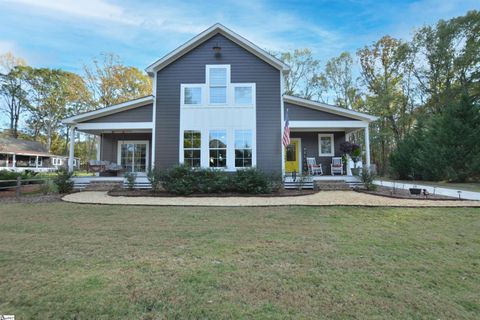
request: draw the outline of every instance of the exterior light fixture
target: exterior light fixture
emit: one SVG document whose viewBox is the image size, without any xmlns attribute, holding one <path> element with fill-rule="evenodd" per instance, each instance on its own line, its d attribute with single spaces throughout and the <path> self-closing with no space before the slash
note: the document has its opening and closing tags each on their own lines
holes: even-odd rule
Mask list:
<svg viewBox="0 0 480 320">
<path fill-rule="evenodd" d="M 219 46 L 218 41 L 215 46 L 213 48 L 214 54 L 215 52 L 215 57 L 221 57 L 221 49 L 223 49 Z"/>
</svg>

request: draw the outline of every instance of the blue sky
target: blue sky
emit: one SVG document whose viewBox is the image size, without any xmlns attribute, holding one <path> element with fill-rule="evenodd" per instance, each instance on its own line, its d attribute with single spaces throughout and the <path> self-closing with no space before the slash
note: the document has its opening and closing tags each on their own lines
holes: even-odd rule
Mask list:
<svg viewBox="0 0 480 320">
<path fill-rule="evenodd" d="M 261 0 L 217 1 L 213 0 L 191 1 L 185 0 L 165 1 L 99 0 L 0 0 L 0 54 L 9 51 L 26 59 L 32 66 L 52 67 L 79 72 L 83 63 L 87 63 L 101 52 L 113 52 L 119 54 L 124 63 L 143 69 L 154 61 L 216 22 L 220 22 L 265 49 L 279 51 L 307 47 L 312 49 L 315 56 L 323 61 L 346 50 L 352 52 L 356 49 L 372 42 L 387 34 L 405 39 L 410 38 L 413 30 L 425 24 L 431 24 L 442 18 L 447 19 L 480 7 L 478 0 L 429 0 L 407 1 L 357 0 L 343 1 L 267 1 Z"/>
</svg>

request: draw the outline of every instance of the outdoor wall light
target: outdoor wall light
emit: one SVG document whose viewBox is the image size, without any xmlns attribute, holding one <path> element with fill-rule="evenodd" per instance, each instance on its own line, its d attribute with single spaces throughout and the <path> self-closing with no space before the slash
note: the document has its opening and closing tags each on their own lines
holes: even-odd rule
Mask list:
<svg viewBox="0 0 480 320">
<path fill-rule="evenodd" d="M 215 52 L 215 57 L 217 57 L 217 58 L 221 56 L 221 49 L 223 49 L 219 46 L 218 41 L 215 46 L 213 48 L 214 54 Z"/>
</svg>

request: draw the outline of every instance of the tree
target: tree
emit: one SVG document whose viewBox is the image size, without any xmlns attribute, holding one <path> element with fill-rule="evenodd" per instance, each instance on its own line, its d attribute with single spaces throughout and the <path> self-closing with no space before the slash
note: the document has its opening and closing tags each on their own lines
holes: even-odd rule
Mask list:
<svg viewBox="0 0 480 320">
<path fill-rule="evenodd" d="M 355 83 L 352 72 L 353 62 L 351 55 L 347 52 L 342 52 L 339 56 L 331 59 L 326 63 L 325 72 L 325 77 L 329 87 L 335 94 L 335 101 L 336 105 L 349 109 L 353 109 L 355 105 L 355 102 L 358 98 L 358 89 Z"/>
<path fill-rule="evenodd" d="M 391 146 L 393 146 L 401 140 L 412 124 L 411 110 L 406 108 L 407 105 L 411 105 L 410 96 L 405 95 L 403 84 L 407 76 L 406 69 L 412 65 L 408 63 L 410 55 L 410 48 L 408 44 L 388 36 L 385 36 L 376 42 L 357 51 L 357 54 L 360 60 L 361 74 L 364 83 L 369 92 L 366 98 L 366 107 L 369 112 L 380 117 L 380 120 L 375 123 L 372 127 L 373 134 L 377 136 L 374 137 L 372 147 L 374 158 L 380 156 L 379 167 L 381 175 L 386 173 L 386 165 Z"/>
<path fill-rule="evenodd" d="M 285 87 L 285 94 L 299 96 L 306 99 L 314 99 L 324 101 L 324 96 L 328 88 L 325 77 L 320 70 L 320 61 L 314 58 L 310 49 L 304 48 L 306 49 L 296 49 L 292 52 L 285 52 L 280 54 L 279 58 L 288 65 L 290 66 L 290 73 L 286 76 L 284 85 Z"/>
<path fill-rule="evenodd" d="M 93 59 L 93 66 L 84 65 L 84 80 L 91 94 L 92 99 L 91 104 L 94 109 L 108 106 L 137 98 L 151 94 L 152 86 L 149 76 L 134 67 L 124 66 L 117 55 L 110 53 L 101 54 L 101 60 Z"/>
<path fill-rule="evenodd" d="M 37 138 L 41 133 L 45 135 L 46 139 L 46 143 L 49 153 L 52 149 L 52 142 L 56 134 L 60 131 L 61 125 L 61 120 L 69 115 L 84 110 L 85 102 L 89 97 L 82 79 L 78 75 L 60 70 L 43 68 L 37 69 L 30 68 L 28 79 L 32 89 L 30 99 L 31 103 L 29 109 L 30 113 L 30 117 L 27 122 L 34 137 Z"/>
<path fill-rule="evenodd" d="M 415 33 L 412 46 L 415 50 L 416 64 L 415 75 L 419 82 L 419 86 L 425 98 L 424 112 L 435 113 L 440 111 L 462 94 L 466 94 L 474 99 L 480 99 L 480 11 L 470 11 L 466 15 L 448 20 L 441 20 L 434 26 L 425 26 Z"/>
<path fill-rule="evenodd" d="M 4 102 L 4 111 L 8 114 L 10 123 L 10 131 L 14 138 L 18 138 L 18 125 L 21 113 L 28 107 L 27 93 L 25 86 L 25 69 L 22 67 L 27 64 L 23 59 L 14 57 L 12 53 L 7 53 L 0 56 L 0 94 L 3 98 Z"/>
</svg>

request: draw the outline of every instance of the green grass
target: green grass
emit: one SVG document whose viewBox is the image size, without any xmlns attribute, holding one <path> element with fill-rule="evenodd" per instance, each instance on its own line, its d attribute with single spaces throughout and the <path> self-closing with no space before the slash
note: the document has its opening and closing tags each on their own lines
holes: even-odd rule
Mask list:
<svg viewBox="0 0 480 320">
<path fill-rule="evenodd" d="M 181 208 L 105 206 L 51 203 L 47 204 L 1 204 L 0 213 L 0 314 L 14 314 L 20 319 L 201 319 L 234 318 L 280 319 L 354 318 L 371 319 L 478 319 L 480 310 L 480 209 L 419 209 L 335 207 L 325 208 Z"/>
<path fill-rule="evenodd" d="M 395 180 L 388 178 L 383 177 L 379 177 L 379 179 L 389 181 L 394 181 L 398 183 L 404 183 L 430 186 L 448 188 L 458 190 L 467 191 L 480 192 L 480 182 L 468 182 L 458 183 L 442 181 L 431 181 L 409 180 Z"/>
</svg>

